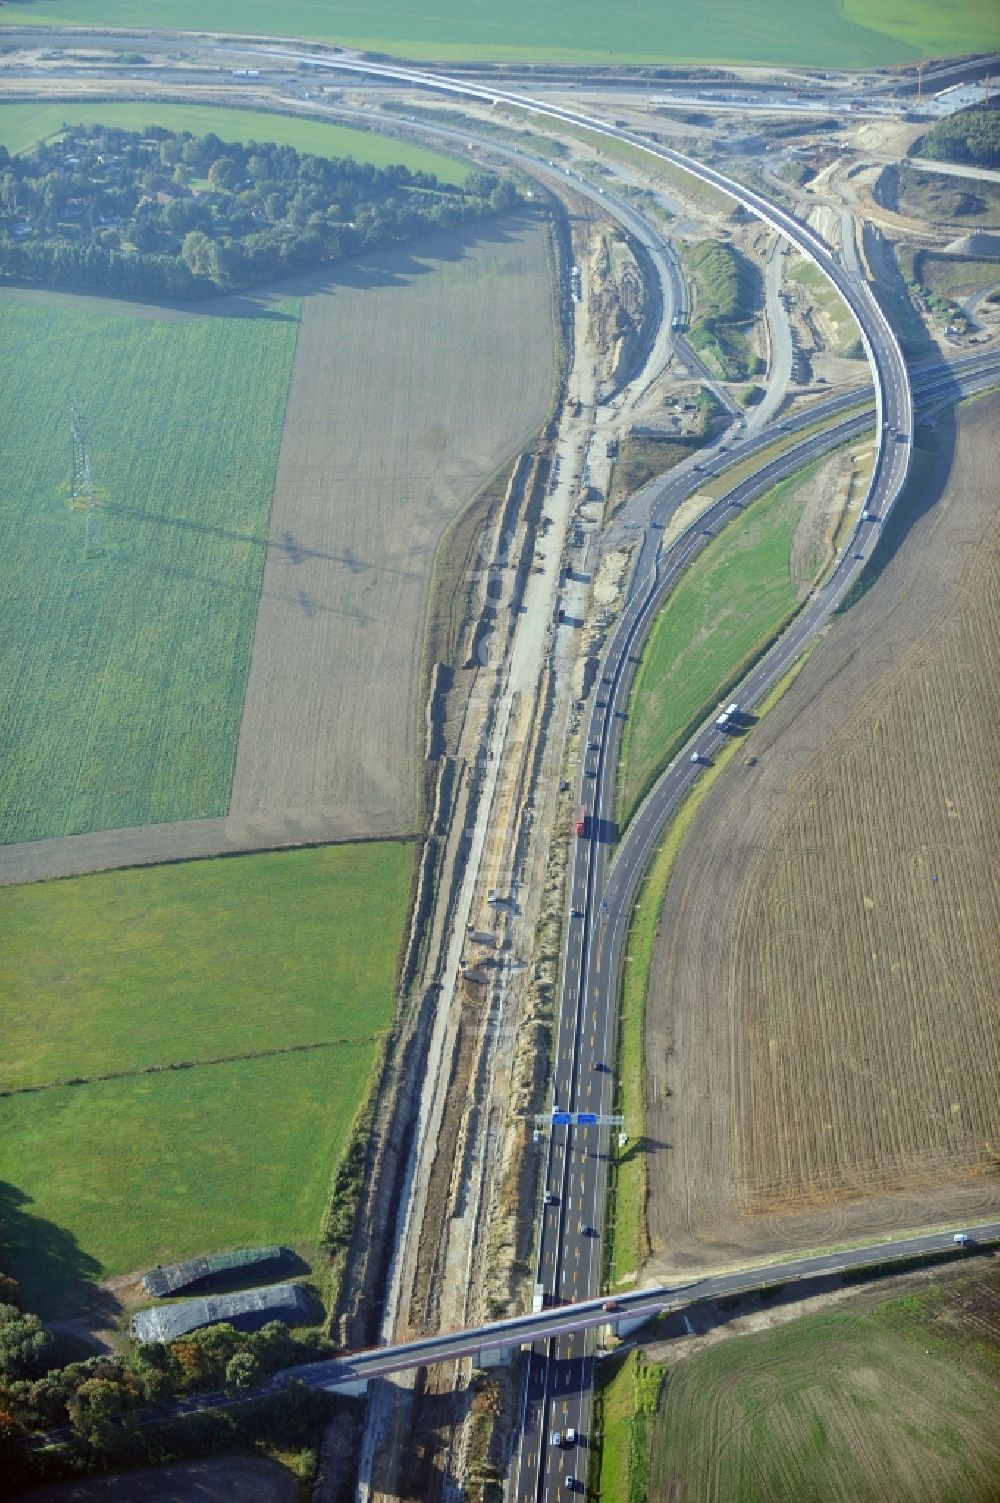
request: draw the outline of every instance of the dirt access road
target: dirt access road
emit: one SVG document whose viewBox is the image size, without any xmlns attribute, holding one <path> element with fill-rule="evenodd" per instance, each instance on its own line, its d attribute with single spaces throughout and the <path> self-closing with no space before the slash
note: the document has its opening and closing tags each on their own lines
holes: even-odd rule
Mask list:
<svg viewBox="0 0 1000 1503">
<path fill-rule="evenodd" d="M 996 1211 L 1000 1036 L 995 979 L 1000 972 L 996 733 L 1000 702 L 994 664 L 1000 626 L 998 485 L 994 454 L 1000 398 L 992 396 L 968 407 L 939 419 L 931 439 L 938 458 L 896 550 L 866 596 L 832 626 L 807 667 L 708 794 L 692 826 L 669 884 L 651 977 L 647 1027 L 648 1232 L 653 1255 L 642 1274 L 653 1277 Z"/>
</svg>

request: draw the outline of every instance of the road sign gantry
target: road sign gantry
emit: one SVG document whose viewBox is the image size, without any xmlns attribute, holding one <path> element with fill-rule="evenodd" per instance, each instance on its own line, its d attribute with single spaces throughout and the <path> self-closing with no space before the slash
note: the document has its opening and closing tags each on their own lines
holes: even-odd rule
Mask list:
<svg viewBox="0 0 1000 1503">
<path fill-rule="evenodd" d="M 537 1128 L 560 1125 L 571 1126 L 602 1126 L 623 1127 L 625 1119 L 622 1114 L 607 1114 L 585 1111 L 570 1111 L 552 1110 L 551 1112 L 535 1114 L 534 1123 Z"/>
</svg>

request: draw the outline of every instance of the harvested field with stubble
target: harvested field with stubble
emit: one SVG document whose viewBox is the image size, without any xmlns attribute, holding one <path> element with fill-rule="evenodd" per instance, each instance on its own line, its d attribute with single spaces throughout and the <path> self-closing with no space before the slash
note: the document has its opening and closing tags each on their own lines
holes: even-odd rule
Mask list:
<svg viewBox="0 0 1000 1503">
<path fill-rule="evenodd" d="M 501 465 L 536 434 L 547 416 L 553 390 L 555 346 L 545 221 L 524 212 L 338 267 L 304 303 L 271 516 L 271 535 L 233 784 L 230 816 L 294 825 L 303 813 L 322 818 L 326 838 L 399 833 L 414 828 L 420 734 L 422 652 L 432 577 L 446 531 Z"/>
<path fill-rule="evenodd" d="M 1000 1030 L 995 979 L 1000 972 L 1000 896 L 997 885 L 1000 692 L 994 668 L 1000 625 L 1000 491 L 992 456 L 1000 399 L 993 395 L 918 435 L 927 456 L 921 488 L 885 541 L 887 557 L 867 593 L 836 621 L 808 665 L 704 801 L 669 883 L 650 985 L 646 1039 L 647 1135 L 663 1148 L 651 1155 L 647 1217 L 655 1271 L 688 1269 L 995 1212 L 998 1203 Z"/>
</svg>

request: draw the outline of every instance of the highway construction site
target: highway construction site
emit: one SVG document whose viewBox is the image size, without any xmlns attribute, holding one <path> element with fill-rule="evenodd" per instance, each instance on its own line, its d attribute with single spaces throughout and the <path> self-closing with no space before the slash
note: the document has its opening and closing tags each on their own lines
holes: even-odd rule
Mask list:
<svg viewBox="0 0 1000 1503">
<path fill-rule="evenodd" d="M 609 627 L 619 612 L 638 556 L 636 520 L 599 535 L 614 455 L 631 427 L 668 420 L 690 390 L 680 356 L 657 339 L 655 314 L 677 314 L 676 293 L 657 301 L 642 245 L 610 227 L 593 205 L 550 175 L 542 181 L 558 190 L 569 229 L 559 237 L 567 372 L 546 440 L 519 458 L 479 545 L 462 669 L 439 672 L 428 714 L 428 747 L 438 765 L 434 817 L 422 871 L 435 896 L 416 906 L 411 1009 L 400 1034 L 369 1162 L 376 1207 L 400 1233 L 388 1261 L 388 1240 L 367 1225 L 356 1241 L 342 1335 L 354 1347 L 376 1336 L 357 1316 L 370 1307 L 389 1261 L 388 1296 L 379 1318 L 380 1339 L 406 1339 L 477 1324 L 532 1303 L 537 1185 L 545 1139 L 532 1124 L 550 1105 L 555 990 L 559 977 L 569 838 L 577 817 L 572 772 L 582 755 L 580 710 L 591 692 Z M 520 1367 L 483 1375 L 468 1358 L 453 1371 L 432 1367 L 390 1385 L 372 1384 L 361 1476 L 364 1495 L 374 1498 L 446 1496 L 449 1478 L 469 1484 L 503 1470 L 513 1435 Z M 719 228 L 760 267 L 761 305 L 751 331 L 766 373 L 764 408 L 752 428 L 778 412 L 791 414 L 864 374 L 856 362 L 838 356 L 844 330 L 805 285 L 767 276 L 775 239 L 755 227 L 723 222 Z M 400 1152 L 400 1121 L 415 1122 L 414 1150 L 408 1162 Z M 683 525 L 689 525 L 713 498 L 686 504 Z M 698 213 L 671 191 L 672 209 Z"/>
<path fill-rule="evenodd" d="M 612 637 L 636 591 L 654 525 L 667 545 L 686 535 L 744 473 L 737 462 L 724 484 L 725 443 L 747 443 L 746 474 L 770 459 L 795 445 L 833 398 L 849 411 L 869 401 L 869 365 L 846 337 L 847 309 L 808 277 L 775 229 L 653 167 L 642 177 L 633 160 L 621 161 L 567 135 L 565 158 L 528 157 L 516 111 L 466 102 L 438 110 L 425 138 L 459 136 L 481 164 L 520 168 L 550 207 L 563 361 L 549 425 L 501 478 L 472 549 L 458 649 L 451 663 L 433 663 L 423 733 L 427 823 L 401 977 L 399 1013 L 370 1119 L 359 1217 L 344 1269 L 336 1331 L 348 1350 L 471 1327 L 532 1307 L 538 1279 L 539 1211 L 551 1133 L 535 1124 L 551 1110 L 573 865 L 588 811 L 578 803 L 579 768 L 595 745 L 589 719 Z M 528 1361 L 521 1356 L 488 1372 L 470 1356 L 371 1383 L 358 1489 L 367 1499 L 481 1497 L 506 1474 L 516 1447 Z M 753 359 L 760 393 L 744 405 L 745 380 L 724 380 L 685 339 L 700 293 L 683 261 L 691 244 L 708 238 L 723 242 L 747 262 L 756 292 L 739 328 Z M 817 187 L 792 195 L 796 212 L 827 238 L 846 266 L 867 265 L 865 240 L 855 243 L 853 214 L 866 181 L 831 167 Z M 814 496 L 811 547 L 831 570 L 857 525 L 874 468 L 871 438 L 837 471 L 835 504 L 820 519 Z M 608 502 L 620 449 L 638 434 L 654 444 L 650 478 L 612 514 Z M 324 109 L 344 119 L 373 114 L 369 93 L 352 79 L 332 87 Z M 643 124 L 683 151 L 719 145 L 701 126 L 669 125 L 655 111 Z M 427 95 L 399 85 L 390 114 L 382 83 L 377 110 L 386 129 Z M 254 103 L 289 105 L 287 86 L 245 88 Z M 214 87 L 185 78 L 172 83 L 171 98 L 206 98 Z M 674 475 L 688 482 L 681 501 L 663 502 L 662 476 Z M 887 144 L 890 127 L 870 125 L 872 153 Z M 971 353 L 934 329 L 940 354 Z M 695 404 L 710 399 L 711 417 L 695 429 Z M 703 448 L 713 450 L 713 468 L 695 481 Z M 863 209 L 878 221 L 878 204 L 868 188 Z M 297 86 L 294 108 L 317 111 Z M 661 252 L 665 224 L 676 256 Z M 636 129 L 642 112 L 630 104 L 629 125 Z"/>
</svg>

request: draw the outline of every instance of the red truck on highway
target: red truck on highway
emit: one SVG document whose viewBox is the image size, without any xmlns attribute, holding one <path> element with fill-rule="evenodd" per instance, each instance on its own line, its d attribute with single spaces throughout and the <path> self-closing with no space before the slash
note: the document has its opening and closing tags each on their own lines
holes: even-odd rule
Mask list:
<svg viewBox="0 0 1000 1503">
<path fill-rule="evenodd" d="M 582 837 L 586 834 L 587 818 L 587 813 L 584 805 L 581 804 L 578 809 L 575 827 L 575 832 L 577 837 Z"/>
</svg>

